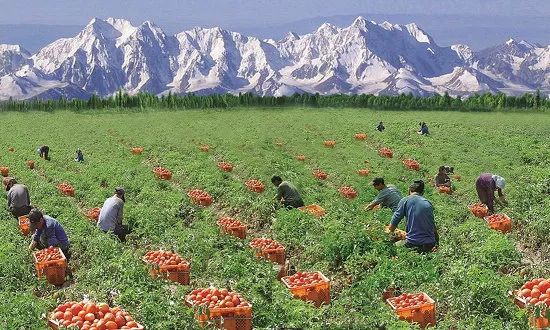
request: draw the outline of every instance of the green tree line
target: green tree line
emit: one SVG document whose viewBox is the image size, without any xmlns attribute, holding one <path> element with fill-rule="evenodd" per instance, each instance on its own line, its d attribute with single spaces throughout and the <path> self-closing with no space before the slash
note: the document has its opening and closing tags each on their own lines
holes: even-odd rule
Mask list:
<svg viewBox="0 0 550 330">
<path fill-rule="evenodd" d="M 197 109 L 247 107 L 293 107 L 297 106 L 310 107 L 341 107 L 383 109 L 391 110 L 398 109 L 425 110 L 448 110 L 489 111 L 503 109 L 550 109 L 550 98 L 541 96 L 540 90 L 535 93 L 527 93 L 521 96 L 509 96 L 502 93 L 494 94 L 490 93 L 480 94 L 474 94 L 466 98 L 449 96 L 449 94 L 426 96 L 415 96 L 411 94 L 403 94 L 396 96 L 362 94 L 356 95 L 338 94 L 330 95 L 310 94 L 296 94 L 289 96 L 260 96 L 249 93 L 235 95 L 231 94 L 201 95 L 190 94 L 178 95 L 170 93 L 159 96 L 147 93 L 132 95 L 119 91 L 115 95 L 103 98 L 93 95 L 87 100 L 62 98 L 55 100 L 42 100 L 38 99 L 22 100 L 11 100 L 0 102 L 0 111 L 19 111 L 38 110 L 49 111 L 57 109 L 77 110 L 92 109 L 110 109 L 114 108 L 131 109 L 162 108 L 167 109 Z"/>
</svg>

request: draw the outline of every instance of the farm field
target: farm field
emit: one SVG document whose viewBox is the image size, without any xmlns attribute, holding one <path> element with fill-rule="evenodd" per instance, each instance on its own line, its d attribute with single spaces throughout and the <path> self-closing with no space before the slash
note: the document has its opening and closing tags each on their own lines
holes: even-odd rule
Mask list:
<svg viewBox="0 0 550 330">
<path fill-rule="evenodd" d="M 184 297 L 194 289 L 213 286 L 235 290 L 253 305 L 253 327 L 259 329 L 413 329 L 412 325 L 397 318 L 389 306 L 382 301 L 381 294 L 393 282 L 405 292 L 425 292 L 436 301 L 437 329 L 528 329 L 528 314 L 514 305 L 507 293 L 538 277 L 550 278 L 550 115 L 546 113 L 475 113 L 412 111 L 408 112 L 347 109 L 291 109 L 256 109 L 165 111 L 111 111 L 0 113 L 4 131 L 0 144 L 0 166 L 9 166 L 10 174 L 29 187 L 32 203 L 60 221 L 68 232 L 73 256 L 69 264 L 75 278 L 59 289 L 35 277 L 32 255 L 27 249 L 29 238 L 21 236 L 15 221 L 4 206 L 0 212 L 0 329 L 48 329 L 43 316 L 65 301 L 87 298 L 99 302 L 111 302 L 123 308 L 148 329 L 198 329 L 192 309 L 184 305 Z M 424 197 L 433 202 L 440 239 L 439 252 L 425 256 L 393 246 L 383 228 L 392 216 L 388 208 L 368 213 L 364 208 L 378 193 L 369 182 L 378 175 L 404 192 L 415 178 L 431 179 L 441 164 L 453 166 L 462 179 L 454 182 L 455 193 L 447 196 L 428 186 Z M 271 237 L 284 245 L 291 264 L 299 271 L 320 271 L 331 280 L 331 305 L 317 307 L 294 298 L 278 279 L 275 264 L 256 258 L 248 243 L 254 237 Z M 466 206 L 477 201 L 475 180 L 481 172 L 493 172 L 506 178 L 509 206 L 498 210 L 513 218 L 512 231 L 506 235 L 490 229 L 484 221 L 473 216 Z M 125 221 L 135 228 L 125 244 L 99 231 L 85 215 L 87 208 L 100 207 L 117 185 L 126 187 Z M 142 258 L 149 250 L 172 249 L 191 263 L 189 286 L 150 277 Z M 275 189 L 269 180 L 275 173 L 297 185 L 306 204 L 319 204 L 327 213 L 321 220 L 300 211 L 272 210 Z M 249 227 L 245 240 L 221 234 L 216 222 L 222 216 L 234 216 Z M 185 194 L 196 187 L 211 194 L 214 203 L 207 207 L 194 206 Z M 248 192 L 244 182 L 256 178 L 266 186 L 263 193 Z M 75 189 L 75 197 L 62 197 L 55 185 L 68 181 Z M 158 180 L 152 170 L 159 165 L 172 171 L 172 180 Z M 342 186 L 352 186 L 359 194 L 354 200 L 344 199 L 337 190 Z M 51 161 L 40 159 L 34 150 L 41 144 L 49 145 Z M 400 160 L 411 157 L 420 163 L 420 171 L 408 170 Z M 426 137 L 415 134 L 420 120 L 428 123 L 431 135 Z M 379 157 L 377 150 L 384 145 L 395 152 L 392 159 Z M 317 180 L 311 173 L 318 168 L 329 174 L 327 180 Z M 217 167 L 220 160 L 233 164 L 233 172 L 224 172 Z M 75 149 L 83 150 L 85 162 L 80 164 L 73 161 Z M 381 134 L 373 128 L 382 120 L 387 130 Z M 144 147 L 142 155 L 132 155 L 131 147 Z M 334 148 L 325 148 L 324 140 L 336 140 Z M 355 140 L 355 133 L 366 133 L 366 141 Z M 359 176 L 358 169 L 370 169 L 368 176 Z M 31 171 L 25 162 L 30 159 L 37 164 Z M 209 152 L 200 151 L 201 145 L 209 145 Z M 297 155 L 305 155 L 305 161 L 296 160 Z"/>
</svg>

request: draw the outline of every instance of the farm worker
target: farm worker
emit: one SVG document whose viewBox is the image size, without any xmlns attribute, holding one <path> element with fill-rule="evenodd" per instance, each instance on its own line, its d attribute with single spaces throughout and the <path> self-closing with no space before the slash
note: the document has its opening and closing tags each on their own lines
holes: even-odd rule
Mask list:
<svg viewBox="0 0 550 330">
<path fill-rule="evenodd" d="M 7 192 L 7 199 L 8 207 L 11 213 L 17 218 L 20 216 L 27 215 L 31 210 L 29 193 L 27 188 L 25 185 L 17 183 L 16 179 L 11 177 L 7 177 L 2 180 Z"/>
<path fill-rule="evenodd" d="M 378 205 L 389 208 L 395 212 L 398 206 L 398 204 L 402 197 L 402 195 L 396 187 L 392 185 L 385 185 L 384 179 L 381 177 L 376 177 L 372 182 L 372 184 L 376 190 L 380 191 L 379 192 L 375 199 L 369 204 L 364 208 L 367 210 L 371 210 Z"/>
<path fill-rule="evenodd" d="M 423 197 L 424 190 L 425 186 L 423 180 L 416 180 L 409 188 L 409 195 L 400 200 L 398 208 L 393 214 L 389 228 L 390 232 L 393 233 L 401 220 L 405 217 L 407 218 L 406 225 L 406 240 L 396 243 L 403 246 L 414 249 L 418 252 L 425 253 L 435 251 L 439 242 L 439 238 L 434 219 L 433 207 L 430 201 Z"/>
<path fill-rule="evenodd" d="M 83 162 L 84 160 L 82 151 L 79 149 L 76 150 L 76 155 L 74 160 L 77 162 Z"/>
<path fill-rule="evenodd" d="M 383 124 L 383 122 L 380 122 L 376 128 L 377 130 L 381 132 L 385 130 L 385 128 Z"/>
<path fill-rule="evenodd" d="M 494 211 L 494 202 L 495 200 L 494 191 L 497 190 L 499 198 L 497 202 L 504 204 L 506 203 L 505 194 L 504 196 L 503 190 L 506 184 L 505 179 L 500 176 L 489 173 L 483 173 L 477 178 L 476 183 L 476 188 L 480 202 L 487 205 L 488 208 L 491 215 Z"/>
<path fill-rule="evenodd" d="M 38 208 L 33 208 L 28 215 L 31 233 L 34 233 L 32 237 L 32 241 L 29 246 L 29 250 L 32 250 L 36 248 L 43 249 L 52 246 L 61 248 L 67 259 L 71 258 L 69 248 L 70 244 L 65 231 L 61 225 L 56 219 L 44 214 Z"/>
<path fill-rule="evenodd" d="M 280 176 L 273 176 L 271 181 L 277 188 L 277 194 L 275 197 L 275 199 L 283 204 L 285 208 L 289 209 L 296 208 L 304 206 L 304 203 L 297 189 L 294 185 L 287 181 L 283 181 Z"/>
<path fill-rule="evenodd" d="M 106 200 L 103 205 L 100 212 L 97 224 L 98 228 L 104 232 L 111 232 L 117 236 L 123 243 L 126 239 L 126 235 L 130 233 L 129 227 L 122 224 L 123 216 L 123 209 L 125 201 L 125 190 L 121 187 L 116 187 L 114 195 Z"/>
<path fill-rule="evenodd" d="M 40 157 L 45 159 L 46 160 L 50 160 L 49 155 L 48 157 L 49 151 L 49 147 L 46 145 L 41 145 L 37 150 L 37 155 L 38 153 Z"/>
<path fill-rule="evenodd" d="M 449 176 L 445 166 L 441 166 L 440 165 L 438 174 L 435 177 L 435 184 L 438 188 L 438 186 L 442 186 L 451 187 L 451 180 Z"/>
<path fill-rule="evenodd" d="M 428 135 L 429 133 L 428 127 L 426 123 L 424 122 L 420 122 L 422 123 L 419 123 L 421 127 L 419 131 L 416 133 L 423 135 Z"/>
</svg>

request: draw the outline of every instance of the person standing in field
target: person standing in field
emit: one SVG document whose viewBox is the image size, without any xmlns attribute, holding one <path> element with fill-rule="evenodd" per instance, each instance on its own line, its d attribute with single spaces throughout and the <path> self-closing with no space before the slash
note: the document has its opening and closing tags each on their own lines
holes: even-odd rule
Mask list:
<svg viewBox="0 0 550 330">
<path fill-rule="evenodd" d="M 480 202 L 487 205 L 490 214 L 494 213 L 494 204 L 495 200 L 494 191 L 497 190 L 499 198 L 496 201 L 501 204 L 506 204 L 507 202 L 503 190 L 506 184 L 505 179 L 500 176 L 489 173 L 483 173 L 477 178 L 476 183 L 476 188 L 477 192 Z"/>
<path fill-rule="evenodd" d="M 297 189 L 294 185 L 289 182 L 285 181 L 284 182 L 280 176 L 273 176 L 271 181 L 276 188 L 277 186 L 277 193 L 274 199 L 283 204 L 285 208 L 289 209 L 303 207 L 304 203 Z"/>
<path fill-rule="evenodd" d="M 436 187 L 443 186 L 447 187 L 451 187 L 451 179 L 449 176 L 445 166 L 441 166 L 440 165 L 438 174 L 434 177 L 435 185 Z"/>
<path fill-rule="evenodd" d="M 31 211 L 29 191 L 25 185 L 17 183 L 16 179 L 11 177 L 7 177 L 3 179 L 3 183 L 7 192 L 7 198 L 8 208 L 12 215 L 17 218 L 24 215 L 27 215 Z"/>
<path fill-rule="evenodd" d="M 385 185 L 384 179 L 381 177 L 376 177 L 372 182 L 372 184 L 376 190 L 380 191 L 379 192 L 375 199 L 369 204 L 364 208 L 367 210 L 372 210 L 378 205 L 389 208 L 395 212 L 402 197 L 402 195 L 396 187 L 392 185 Z"/>
<path fill-rule="evenodd" d="M 111 232 L 119 238 L 124 243 L 126 239 L 126 235 L 131 232 L 128 225 L 122 225 L 123 217 L 123 209 L 125 201 L 125 190 L 121 187 L 116 187 L 114 195 L 106 200 L 103 205 L 100 212 L 97 224 L 97 227 L 105 233 Z"/>
<path fill-rule="evenodd" d="M 383 124 L 383 122 L 380 122 L 376 128 L 378 131 L 382 132 L 386 129 L 385 128 Z"/>
<path fill-rule="evenodd" d="M 397 208 L 392 217 L 389 227 L 390 233 L 393 234 L 399 223 L 406 216 L 406 239 L 395 244 L 399 246 L 401 245 L 415 250 L 420 253 L 436 252 L 439 241 L 439 236 L 435 224 L 433 209 L 432 203 L 422 196 L 424 192 L 425 186 L 423 180 L 416 180 L 409 188 L 409 195 L 401 199 Z"/>
<path fill-rule="evenodd" d="M 58 221 L 52 217 L 44 214 L 37 208 L 33 208 L 29 213 L 30 230 L 32 234 L 32 241 L 29 246 L 29 250 L 42 249 L 52 246 L 53 247 L 59 247 L 63 252 L 66 258 L 70 259 L 71 254 L 69 249 L 70 243 L 66 233 L 64 229 Z"/>
<path fill-rule="evenodd" d="M 50 160 L 49 155 L 49 147 L 46 145 L 41 145 L 37 150 L 37 155 L 38 153 L 40 157 L 45 159 L 46 160 Z"/>
</svg>

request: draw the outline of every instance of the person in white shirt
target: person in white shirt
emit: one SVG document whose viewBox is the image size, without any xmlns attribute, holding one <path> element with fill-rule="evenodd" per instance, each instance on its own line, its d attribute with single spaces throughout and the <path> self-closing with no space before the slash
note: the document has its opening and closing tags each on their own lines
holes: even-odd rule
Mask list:
<svg viewBox="0 0 550 330">
<path fill-rule="evenodd" d="M 125 190 L 121 187 L 116 187 L 114 195 L 106 200 L 102 206 L 97 224 L 98 228 L 104 232 L 111 232 L 117 236 L 123 243 L 126 239 L 126 235 L 130 233 L 131 231 L 128 225 L 122 225 L 123 217 L 123 209 L 125 201 Z"/>
</svg>

